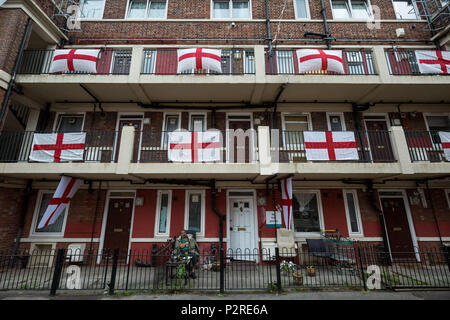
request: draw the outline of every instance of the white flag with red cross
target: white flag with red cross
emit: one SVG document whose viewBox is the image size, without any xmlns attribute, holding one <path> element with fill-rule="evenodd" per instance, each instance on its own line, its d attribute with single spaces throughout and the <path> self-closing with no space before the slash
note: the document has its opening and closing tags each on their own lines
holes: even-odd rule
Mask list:
<svg viewBox="0 0 450 320">
<path fill-rule="evenodd" d="M 55 50 L 50 68 L 49 73 L 60 73 L 74 72 L 97 73 L 97 60 L 100 50 L 96 49 L 62 49 L 60 50 Z"/>
<path fill-rule="evenodd" d="M 33 143 L 30 155 L 28 160 L 42 162 L 78 161 L 83 159 L 85 145 L 86 133 L 52 133 L 48 134 L 34 134 L 33 139 Z"/>
<path fill-rule="evenodd" d="M 304 134 L 305 147 L 307 160 L 358 160 L 359 158 L 355 138 L 354 132 L 348 131 L 338 131 L 334 132 L 330 131 L 323 132 L 319 131 L 306 131 Z"/>
<path fill-rule="evenodd" d="M 414 52 L 415 53 L 418 64 L 419 69 L 421 73 L 426 74 L 449 74 L 450 70 L 450 51 L 443 51 L 419 50 Z"/>
<path fill-rule="evenodd" d="M 440 131 L 439 132 L 439 136 L 441 141 L 443 152 L 444 150 L 445 159 L 448 161 L 450 161 L 450 132 Z"/>
<path fill-rule="evenodd" d="M 342 74 L 345 74 L 342 56 L 342 50 L 328 50 L 306 49 L 301 49 L 296 51 L 298 60 L 298 65 L 299 73 L 304 73 L 314 71 L 330 71 Z"/>
<path fill-rule="evenodd" d="M 180 49 L 177 51 L 178 59 L 178 73 L 189 71 L 195 69 L 203 69 L 213 71 L 218 73 L 222 73 L 221 62 L 221 50 L 215 49 L 194 48 L 190 49 Z"/>
<path fill-rule="evenodd" d="M 54 223 L 65 209 L 83 182 L 83 180 L 69 177 L 63 176 L 47 208 L 38 225 L 38 229 L 44 228 Z"/>
<path fill-rule="evenodd" d="M 281 179 L 282 199 L 282 208 L 284 224 L 286 229 L 291 230 L 292 228 L 292 214 L 293 210 L 292 191 L 292 178 Z"/>
<path fill-rule="evenodd" d="M 219 161 L 221 160 L 220 153 L 221 144 L 220 135 L 220 131 L 194 132 L 177 132 L 170 132 L 168 140 L 169 142 L 168 157 L 169 161 L 180 162 L 190 162 L 194 163 L 199 162 L 208 162 Z"/>
</svg>

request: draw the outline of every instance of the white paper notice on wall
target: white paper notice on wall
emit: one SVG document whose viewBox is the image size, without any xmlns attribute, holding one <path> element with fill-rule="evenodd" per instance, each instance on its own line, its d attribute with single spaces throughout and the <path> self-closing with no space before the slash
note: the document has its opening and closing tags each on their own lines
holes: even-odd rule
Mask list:
<svg viewBox="0 0 450 320">
<path fill-rule="evenodd" d="M 281 228 L 282 226 L 281 212 L 279 211 L 266 211 L 266 227 L 271 228 Z"/>
</svg>

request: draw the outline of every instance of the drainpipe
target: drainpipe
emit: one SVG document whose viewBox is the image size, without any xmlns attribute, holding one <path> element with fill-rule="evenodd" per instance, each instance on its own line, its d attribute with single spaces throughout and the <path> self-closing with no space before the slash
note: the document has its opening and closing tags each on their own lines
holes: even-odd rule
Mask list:
<svg viewBox="0 0 450 320">
<path fill-rule="evenodd" d="M 273 62 L 273 55 L 272 44 L 271 31 L 270 24 L 269 5 L 269 0 L 265 0 L 265 4 L 266 22 L 267 34 L 268 48 L 268 52 L 269 70 L 270 74 L 273 74 L 274 69 Z"/>
<path fill-rule="evenodd" d="M 277 122 L 276 111 L 277 113 L 277 104 L 281 95 L 285 89 L 286 88 L 286 84 L 285 83 L 281 85 L 278 93 L 273 103 L 273 108 L 272 119 L 272 123 L 273 129 L 278 129 Z"/>
<path fill-rule="evenodd" d="M 3 121 L 12 91 L 14 86 L 15 80 L 20 63 L 21 62 L 24 50 L 29 34 L 31 30 L 32 23 L 32 19 L 28 18 L 27 24 L 21 42 L 18 54 L 16 58 L 15 64 L 13 70 L 10 81 L 9 81 L 7 90 L 4 98 L 2 103 L 0 115 L 0 128 L 2 125 Z"/>
<path fill-rule="evenodd" d="M 324 28 L 324 32 L 326 36 L 325 41 L 326 39 L 327 49 L 330 50 L 331 48 L 331 41 L 329 33 L 328 25 L 327 21 L 325 7 L 324 2 L 325 1 L 321 0 L 321 12 L 323 19 Z"/>
<path fill-rule="evenodd" d="M 224 293 L 224 260 L 223 237 L 223 221 L 225 220 L 225 216 L 216 208 L 216 193 L 215 180 L 211 180 L 211 204 L 213 212 L 218 216 L 219 220 L 219 250 L 220 272 L 220 293 Z"/>
<path fill-rule="evenodd" d="M 364 146 L 364 141 L 362 135 L 360 134 L 361 130 L 360 122 L 358 117 L 359 113 L 368 110 L 370 107 L 369 103 L 362 106 L 360 106 L 356 103 L 352 103 L 352 111 L 354 123 L 355 131 L 357 132 L 357 136 L 360 144 L 360 146 Z M 362 160 L 365 161 L 366 159 L 366 153 L 363 149 L 361 153 L 362 157 Z"/>
</svg>

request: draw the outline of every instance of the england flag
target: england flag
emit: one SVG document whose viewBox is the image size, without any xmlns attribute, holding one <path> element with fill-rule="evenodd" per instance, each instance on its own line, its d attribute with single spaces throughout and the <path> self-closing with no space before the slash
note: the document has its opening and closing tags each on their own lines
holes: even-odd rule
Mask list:
<svg viewBox="0 0 450 320">
<path fill-rule="evenodd" d="M 439 136 L 441 140 L 442 148 L 444 152 L 445 158 L 448 161 L 450 161 L 450 132 L 440 131 L 439 132 Z"/>
<path fill-rule="evenodd" d="M 168 157 L 169 161 L 178 162 L 189 162 L 193 163 L 200 162 L 209 162 L 220 161 L 221 159 L 220 147 L 221 147 L 220 131 L 209 131 L 205 132 L 169 132 L 169 142 Z"/>
<path fill-rule="evenodd" d="M 63 73 L 74 72 L 93 73 L 97 73 L 97 60 L 100 50 L 96 49 L 63 49 L 61 50 L 55 50 L 50 68 L 49 73 Z"/>
<path fill-rule="evenodd" d="M 355 138 L 354 132 L 348 131 L 338 131 L 334 132 L 330 131 L 325 132 L 313 131 L 306 131 L 304 134 L 305 147 L 307 160 L 358 160 L 359 158 Z"/>
<path fill-rule="evenodd" d="M 203 69 L 213 71 L 218 73 L 222 73 L 221 62 L 221 50 L 213 49 L 194 48 L 192 49 L 180 49 L 177 51 L 178 59 L 178 73 L 189 71 L 196 69 Z"/>
<path fill-rule="evenodd" d="M 330 71 L 338 73 L 343 74 L 345 73 L 343 63 L 342 54 L 342 50 L 328 50 L 306 49 L 301 49 L 296 51 L 298 60 L 298 65 L 299 73 L 301 74 L 313 71 Z"/>
<path fill-rule="evenodd" d="M 83 160 L 85 145 L 86 133 L 61 133 L 39 134 L 35 133 L 33 137 L 33 143 L 30 155 L 28 160 L 39 162 L 50 162 L 73 161 L 78 161 Z"/>
<path fill-rule="evenodd" d="M 444 51 L 416 50 L 415 53 L 418 64 L 419 69 L 422 74 L 449 74 L 450 70 L 450 51 Z"/>
</svg>

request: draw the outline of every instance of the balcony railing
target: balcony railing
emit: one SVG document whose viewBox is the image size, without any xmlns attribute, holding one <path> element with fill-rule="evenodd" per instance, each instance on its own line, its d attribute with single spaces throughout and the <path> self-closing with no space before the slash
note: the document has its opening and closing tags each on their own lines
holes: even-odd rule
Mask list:
<svg viewBox="0 0 450 320">
<path fill-rule="evenodd" d="M 420 72 L 418 62 L 415 54 L 415 50 L 407 49 L 386 49 L 385 54 L 388 64 L 389 71 L 391 75 L 427 75 Z M 435 74 L 438 75 L 449 75 L 443 73 L 441 74 Z"/>
<path fill-rule="evenodd" d="M 390 137 L 390 133 L 387 131 L 354 131 L 359 160 L 339 161 L 329 161 L 332 162 L 396 162 L 393 152 Z M 304 134 L 304 131 L 281 131 L 279 138 L 279 162 L 307 162 L 306 153 Z"/>
<path fill-rule="evenodd" d="M 177 70 L 177 49 L 145 49 L 143 57 L 142 74 L 169 75 L 179 74 Z M 255 73 L 254 56 L 254 51 L 251 49 L 233 49 L 229 50 L 222 50 L 222 74 L 229 74 L 238 75 Z M 219 74 L 217 73 L 209 72 L 205 72 L 202 70 L 193 70 L 186 72 L 180 74 Z"/>
<path fill-rule="evenodd" d="M 116 161 L 115 147 L 117 136 L 117 131 L 90 131 L 86 133 L 85 148 L 83 157 L 83 161 L 75 161 L 78 162 L 100 162 L 104 163 Z M 34 132 L 29 131 L 19 132 L 10 132 L 4 131 L 0 133 L 0 162 L 30 162 L 29 157 L 33 143 L 33 138 Z"/>
<path fill-rule="evenodd" d="M 417 131 L 407 130 L 405 134 L 412 163 L 413 162 L 423 161 L 436 162 L 441 162 L 446 161 L 444 152 L 442 146 L 438 131 Z"/>
<path fill-rule="evenodd" d="M 361 49 L 359 50 L 344 50 L 343 53 L 344 75 L 376 75 L 372 53 L 370 50 Z M 274 75 L 279 74 L 300 74 L 298 66 L 298 59 L 296 51 L 298 49 L 289 49 L 285 50 L 273 50 L 272 62 L 273 68 L 272 73 L 270 70 L 270 66 L 268 53 L 266 50 L 266 73 Z M 317 74 L 321 75 L 325 74 L 332 75 L 338 74 L 330 71 L 329 71 L 319 71 L 315 72 L 309 72 L 304 74 Z"/>
<path fill-rule="evenodd" d="M 105 50 L 101 50 L 97 61 L 97 72 L 94 74 L 129 74 L 131 61 L 132 51 L 129 49 L 107 49 Z M 18 72 L 20 74 L 49 74 L 50 66 L 53 58 L 54 50 L 25 50 Z M 79 74 L 79 72 L 68 72 L 71 73 Z"/>
</svg>

